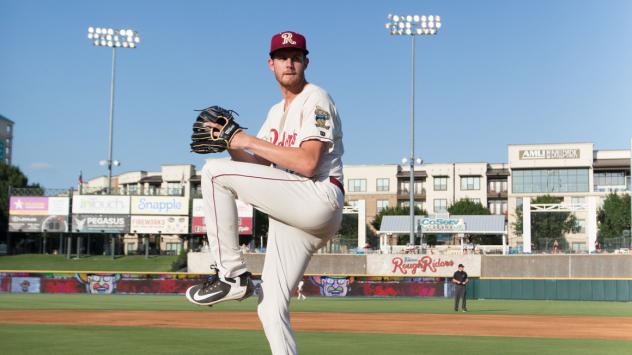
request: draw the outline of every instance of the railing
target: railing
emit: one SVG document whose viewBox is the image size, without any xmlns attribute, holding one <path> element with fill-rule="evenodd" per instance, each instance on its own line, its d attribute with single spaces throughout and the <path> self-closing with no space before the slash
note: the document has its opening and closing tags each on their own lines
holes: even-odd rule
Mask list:
<svg viewBox="0 0 632 355">
<path fill-rule="evenodd" d="M 37 188 L 10 188 L 10 196 L 40 196 L 44 197 L 69 196 L 72 190 L 70 189 L 54 189 L 35 187 Z"/>
<path fill-rule="evenodd" d="M 83 187 L 79 190 L 76 190 L 72 193 L 76 194 L 89 195 L 101 195 L 146 196 L 184 196 L 185 189 L 181 188 L 153 188 L 145 189 L 131 190 L 121 187 L 111 189 L 111 193 L 108 194 L 106 188 Z"/>
<path fill-rule="evenodd" d="M 107 188 L 82 187 L 80 190 L 70 189 L 59 189 L 37 188 L 11 188 L 10 193 L 11 196 L 31 196 L 54 197 L 64 197 L 72 195 L 110 195 L 133 196 L 184 196 L 185 189 L 164 188 L 144 189 L 129 191 L 123 188 L 112 188 L 111 193 L 107 193 Z M 197 190 L 192 190 L 198 192 L 200 198 L 202 193 Z"/>
</svg>

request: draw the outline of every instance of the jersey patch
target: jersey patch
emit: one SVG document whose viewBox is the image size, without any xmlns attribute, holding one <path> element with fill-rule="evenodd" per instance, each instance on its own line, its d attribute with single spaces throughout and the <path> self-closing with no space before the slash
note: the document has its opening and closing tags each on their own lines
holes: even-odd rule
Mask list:
<svg viewBox="0 0 632 355">
<path fill-rule="evenodd" d="M 327 122 L 330 118 L 330 113 L 326 111 L 317 106 L 314 113 L 315 115 L 315 126 L 318 128 L 323 128 L 329 130 L 331 126 L 327 125 Z"/>
</svg>

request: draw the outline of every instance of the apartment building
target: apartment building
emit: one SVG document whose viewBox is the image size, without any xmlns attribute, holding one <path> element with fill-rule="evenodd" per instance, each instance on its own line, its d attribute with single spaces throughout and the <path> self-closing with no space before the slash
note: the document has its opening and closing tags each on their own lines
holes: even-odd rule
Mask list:
<svg viewBox="0 0 632 355">
<path fill-rule="evenodd" d="M 5 117 L 0 114 L 0 160 L 9 165 L 10 165 L 12 160 L 13 140 L 13 128 L 14 122 Z"/>
<path fill-rule="evenodd" d="M 508 161 L 504 163 L 430 163 L 414 167 L 414 203 L 431 214 L 445 213 L 450 205 L 464 197 L 480 203 L 488 208 L 492 214 L 504 215 L 508 225 L 508 244 L 514 247 L 522 245 L 522 237 L 516 234 L 512 226 L 516 221 L 516 208 L 521 207 L 523 199 L 546 195 L 559 196 L 565 204 L 584 205 L 588 196 L 595 196 L 598 209 L 608 193 L 630 193 L 630 150 L 595 150 L 593 143 L 554 143 L 550 144 L 513 144 L 508 146 Z M 365 201 L 367 221 L 371 221 L 383 207 L 409 206 L 410 170 L 409 165 L 387 164 L 344 165 L 346 204 L 354 206 L 361 200 Z M 200 198 L 200 175 L 192 164 L 178 165 L 162 165 L 160 172 L 134 171 L 113 177 L 113 191 L 120 194 L 173 195 Z M 576 216 L 581 231 L 567 236 L 570 246 L 577 250 L 587 250 L 587 211 L 577 211 Z M 91 191 L 107 188 L 107 177 L 98 177 L 87 182 L 83 187 Z"/>
</svg>

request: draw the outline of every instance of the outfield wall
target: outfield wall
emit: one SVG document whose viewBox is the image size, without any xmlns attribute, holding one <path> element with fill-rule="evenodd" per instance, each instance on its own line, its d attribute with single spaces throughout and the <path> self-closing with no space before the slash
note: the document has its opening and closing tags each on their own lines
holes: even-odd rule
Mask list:
<svg viewBox="0 0 632 355">
<path fill-rule="evenodd" d="M 400 276 L 407 277 L 432 277 L 449 279 L 456 270 L 459 263 L 463 263 L 472 281 L 468 288 L 468 296 L 472 298 L 507 299 L 632 301 L 632 255 L 531 255 L 509 256 L 484 256 L 478 255 L 456 256 L 423 255 L 411 254 L 326 255 L 317 254 L 312 258 L 305 275 L 328 275 L 347 279 L 349 284 L 354 282 L 353 276 L 380 277 Z M 207 269 L 211 259 L 210 254 L 189 253 L 189 263 L 190 271 L 202 272 Z M 245 261 L 254 273 L 261 273 L 264 254 L 245 254 Z M 448 284 L 441 295 L 448 298 L 452 293 L 452 285 Z M 385 295 L 399 295 L 410 294 L 389 291 Z M 437 291 L 432 295 L 440 295 Z"/>
<path fill-rule="evenodd" d="M 207 275 L 184 273 L 145 273 L 95 272 L 69 272 L 14 271 L 0 272 L 0 293 L 63 293 L 110 294 L 183 294 L 189 286 L 202 283 L 207 279 Z M 308 296 L 341 297 L 449 297 L 452 293 L 452 286 L 447 278 L 342 276 L 329 276 L 313 275 L 304 277 L 303 293 Z M 256 287 L 261 281 L 259 276 L 253 274 L 253 281 Z M 296 295 L 295 289 L 292 295 Z"/>
<path fill-rule="evenodd" d="M 305 273 L 309 275 L 357 275 L 380 276 L 408 276 L 451 277 L 459 264 L 464 264 L 469 277 L 518 279 L 522 278 L 535 279 L 545 278 L 550 279 L 632 279 L 632 255 L 532 255 L 510 256 L 452 255 L 392 254 L 351 255 L 347 254 L 315 254 L 311 260 Z M 210 253 L 188 253 L 188 271 L 196 273 L 208 273 L 213 259 Z M 260 274 L 263 267 L 264 255 L 247 253 L 243 256 L 251 272 Z"/>
<path fill-rule="evenodd" d="M 595 301 L 632 301 L 632 280 L 575 280 L 553 279 L 548 280 L 538 279 L 475 279 L 468 289 L 469 297 L 480 299 L 514 299 L 537 300 L 572 300 Z"/>
<path fill-rule="evenodd" d="M 520 256 L 483 256 L 481 262 L 481 278 L 543 278 L 578 279 L 606 279 L 632 278 L 632 255 L 522 255 Z"/>
</svg>

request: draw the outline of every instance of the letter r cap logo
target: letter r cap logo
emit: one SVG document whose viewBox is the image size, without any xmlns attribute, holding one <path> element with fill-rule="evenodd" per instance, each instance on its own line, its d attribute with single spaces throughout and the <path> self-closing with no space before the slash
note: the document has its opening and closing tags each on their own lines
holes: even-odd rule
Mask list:
<svg viewBox="0 0 632 355">
<path fill-rule="evenodd" d="M 284 33 L 282 33 L 281 36 L 283 40 L 282 45 L 290 44 L 295 45 L 296 43 L 292 38 L 292 33 L 288 32 Z"/>
</svg>

